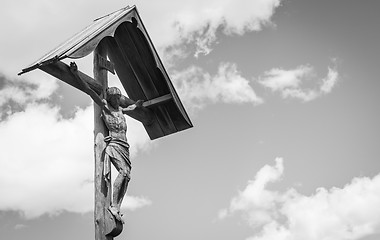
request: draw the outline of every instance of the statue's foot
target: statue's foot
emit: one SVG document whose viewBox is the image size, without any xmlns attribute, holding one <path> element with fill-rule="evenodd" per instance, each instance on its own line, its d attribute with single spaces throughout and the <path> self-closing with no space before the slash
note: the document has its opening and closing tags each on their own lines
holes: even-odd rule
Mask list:
<svg viewBox="0 0 380 240">
<path fill-rule="evenodd" d="M 125 224 L 125 222 L 123 218 L 122 219 L 123 216 L 124 215 L 119 212 L 120 220 L 122 224 Z"/>
<path fill-rule="evenodd" d="M 110 206 L 108 209 L 111 213 L 116 219 L 117 220 L 123 223 L 124 225 L 124 222 L 121 217 L 120 214 L 119 210 L 115 207 L 114 206 Z"/>
</svg>

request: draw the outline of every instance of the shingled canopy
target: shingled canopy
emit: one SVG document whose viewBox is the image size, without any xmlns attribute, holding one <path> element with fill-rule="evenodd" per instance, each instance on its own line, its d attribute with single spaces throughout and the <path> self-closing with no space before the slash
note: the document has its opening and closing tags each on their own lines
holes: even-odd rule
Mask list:
<svg viewBox="0 0 380 240">
<path fill-rule="evenodd" d="M 148 107 L 153 120 L 143 125 L 151 139 L 155 139 L 161 137 L 190 128 L 192 124 L 158 55 L 146 30 L 135 6 L 129 7 L 129 6 L 93 21 L 93 23 L 46 55 L 23 70 L 19 75 L 38 68 L 79 89 L 82 89 L 70 72 L 69 66 L 60 61 L 67 58 L 76 59 L 90 55 L 101 41 L 107 47 L 107 55 L 111 63 L 110 70 L 114 68 L 120 80 L 128 95 L 128 97 L 135 101 L 140 99 L 145 101 L 145 105 Z M 94 79 L 79 71 L 80 77 L 86 80 L 92 88 L 100 94 L 102 87 Z"/>
</svg>

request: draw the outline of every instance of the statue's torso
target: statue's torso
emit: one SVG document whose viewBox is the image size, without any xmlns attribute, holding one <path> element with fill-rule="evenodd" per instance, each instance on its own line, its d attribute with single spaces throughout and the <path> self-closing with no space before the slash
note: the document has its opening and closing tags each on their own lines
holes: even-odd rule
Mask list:
<svg viewBox="0 0 380 240">
<path fill-rule="evenodd" d="M 118 139 L 127 140 L 126 137 L 127 126 L 125 117 L 121 110 L 120 106 L 119 109 L 115 109 L 109 108 L 111 112 L 111 113 L 106 112 L 108 111 L 103 111 L 103 119 L 109 131 L 110 136 Z"/>
</svg>

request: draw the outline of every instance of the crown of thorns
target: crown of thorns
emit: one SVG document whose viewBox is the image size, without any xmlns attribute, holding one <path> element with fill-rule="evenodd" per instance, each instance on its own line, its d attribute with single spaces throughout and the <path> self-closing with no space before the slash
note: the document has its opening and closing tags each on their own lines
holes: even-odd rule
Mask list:
<svg viewBox="0 0 380 240">
<path fill-rule="evenodd" d="M 120 89 L 119 89 L 116 87 L 111 87 L 107 88 L 106 92 L 107 96 L 116 95 L 121 95 L 121 93 Z"/>
</svg>

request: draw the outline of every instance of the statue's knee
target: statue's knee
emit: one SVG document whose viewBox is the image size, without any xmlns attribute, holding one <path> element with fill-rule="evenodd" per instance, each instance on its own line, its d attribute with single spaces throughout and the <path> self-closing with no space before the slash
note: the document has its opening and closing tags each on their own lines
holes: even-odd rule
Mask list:
<svg viewBox="0 0 380 240">
<path fill-rule="evenodd" d="M 127 177 L 128 176 L 128 172 L 125 170 L 120 170 L 119 172 L 123 177 Z"/>
<path fill-rule="evenodd" d="M 130 179 L 130 175 L 128 171 L 126 170 L 120 170 L 119 173 L 126 179 L 127 179 L 128 182 Z"/>
</svg>

